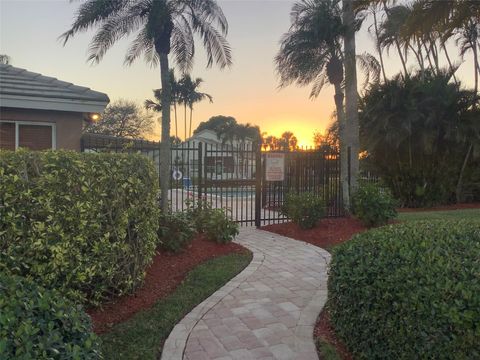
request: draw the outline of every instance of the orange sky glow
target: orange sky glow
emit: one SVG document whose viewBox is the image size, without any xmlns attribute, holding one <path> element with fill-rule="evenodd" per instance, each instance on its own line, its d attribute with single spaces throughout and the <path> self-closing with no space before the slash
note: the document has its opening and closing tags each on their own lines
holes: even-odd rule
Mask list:
<svg viewBox="0 0 480 360">
<path fill-rule="evenodd" d="M 273 59 L 279 47 L 279 41 L 290 25 L 289 13 L 294 1 L 286 0 L 261 1 L 219 0 L 229 22 L 229 39 L 233 52 L 233 66 L 228 70 L 205 69 L 206 60 L 200 44 L 197 45 L 196 60 L 192 75 L 204 79 L 201 90 L 213 96 L 213 104 L 206 102 L 198 104 L 194 110 L 194 128 L 201 122 L 215 115 L 233 116 L 241 123 L 249 123 L 260 126 L 262 132 L 277 136 L 286 131 L 291 131 L 298 137 L 300 146 L 312 146 L 314 131 L 323 131 L 331 122 L 331 115 L 334 109 L 333 88 L 326 86 L 314 102 L 308 98 L 310 89 L 293 86 L 279 90 Z M 120 98 L 133 100 L 142 105 L 146 98 L 152 98 L 152 90 L 160 87 L 160 77 L 158 68 L 152 68 L 141 59 L 130 67 L 124 67 L 123 61 L 130 39 L 122 40 L 109 51 L 100 64 L 92 66 L 86 63 L 88 45 L 93 33 L 80 34 L 63 47 L 58 38 L 71 24 L 80 2 L 70 2 L 66 0 L 0 0 L 0 54 L 9 54 L 13 65 L 107 93 L 113 101 Z M 375 53 L 373 42 L 367 30 L 368 22 L 357 36 L 357 51 Z M 467 55 L 457 74 L 467 86 L 473 86 L 471 59 Z M 386 59 L 387 75 L 400 72 L 401 65 L 392 52 Z M 160 136 L 159 126 L 148 138 L 158 140 Z M 450 44 L 450 54 L 458 54 L 457 49 Z M 183 135 L 183 125 L 179 125 L 179 132 Z M 179 119 L 184 119 L 181 111 Z"/>
</svg>

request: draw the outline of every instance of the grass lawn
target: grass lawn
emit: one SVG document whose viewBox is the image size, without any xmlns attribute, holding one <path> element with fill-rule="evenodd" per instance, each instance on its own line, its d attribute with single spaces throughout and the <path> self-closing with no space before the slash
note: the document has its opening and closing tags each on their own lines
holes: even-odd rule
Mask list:
<svg viewBox="0 0 480 360">
<path fill-rule="evenodd" d="M 235 276 L 248 265 L 252 258 L 252 254 L 241 254 L 237 253 L 219 257 L 199 265 L 189 273 L 182 284 L 169 296 L 160 300 L 151 308 L 137 314 L 132 318 L 113 327 L 111 331 L 101 336 L 102 344 L 102 352 L 105 359 L 157 359 L 161 351 L 164 342 L 173 328 L 188 312 Z"/>
<path fill-rule="evenodd" d="M 451 220 L 472 219 L 476 219 L 480 220 L 480 209 L 464 209 L 462 210 L 433 211 L 406 212 L 400 212 L 398 218 L 399 221 L 405 221 L 428 220 Z"/>
<path fill-rule="evenodd" d="M 320 359 L 327 360 L 340 360 L 342 359 L 333 345 L 326 341 L 322 338 L 317 338 L 316 341 L 316 345 L 318 350 L 319 356 Z"/>
</svg>

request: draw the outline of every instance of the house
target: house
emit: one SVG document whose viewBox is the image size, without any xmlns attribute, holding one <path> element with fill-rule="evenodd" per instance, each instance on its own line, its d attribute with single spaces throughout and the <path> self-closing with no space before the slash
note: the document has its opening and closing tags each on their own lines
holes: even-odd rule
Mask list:
<svg viewBox="0 0 480 360">
<path fill-rule="evenodd" d="M 249 139 L 235 139 L 225 142 L 212 130 L 205 129 L 193 135 L 178 147 L 172 149 L 173 167 L 178 169 L 186 176 L 193 178 L 198 177 L 199 164 L 199 160 L 202 160 L 203 176 L 209 179 L 252 179 L 255 171 L 255 149 L 253 149 L 253 142 Z M 201 157 L 200 159 L 199 145 L 201 143 Z"/>
<path fill-rule="evenodd" d="M 54 149 L 66 149 L 80 151 L 82 131 L 83 127 L 87 122 L 97 120 L 109 102 L 109 98 L 106 94 L 46 76 L 9 65 L 0 64 L 0 149 L 14 150 L 23 147 L 35 150 Z"/>
</svg>

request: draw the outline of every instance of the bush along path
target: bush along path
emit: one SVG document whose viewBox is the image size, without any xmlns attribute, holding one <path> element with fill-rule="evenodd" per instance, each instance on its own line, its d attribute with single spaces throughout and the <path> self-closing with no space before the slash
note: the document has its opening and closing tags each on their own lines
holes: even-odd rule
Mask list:
<svg viewBox="0 0 480 360">
<path fill-rule="evenodd" d="M 254 229 L 244 229 L 235 241 L 253 251 L 254 258 L 245 270 L 198 306 L 176 325 L 164 345 L 162 356 L 163 360 L 188 359 L 258 359 L 263 358 L 286 359 L 318 359 L 313 339 L 313 331 L 316 319 L 324 305 L 327 297 L 327 268 L 330 258 L 328 252 L 315 246 L 270 233 Z"/>
</svg>

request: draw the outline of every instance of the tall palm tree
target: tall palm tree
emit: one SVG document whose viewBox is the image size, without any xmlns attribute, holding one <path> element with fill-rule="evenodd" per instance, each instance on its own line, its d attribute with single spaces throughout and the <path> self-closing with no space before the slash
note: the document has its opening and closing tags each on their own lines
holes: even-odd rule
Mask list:
<svg viewBox="0 0 480 360">
<path fill-rule="evenodd" d="M 344 78 L 342 43 L 342 38 L 344 34 L 339 0 L 302 0 L 294 4 L 291 14 L 292 23 L 288 32 L 282 36 L 280 49 L 275 59 L 277 70 L 280 77 L 280 86 L 284 87 L 293 83 L 302 86 L 314 83 L 310 96 L 317 97 L 324 85 L 328 82 L 334 86 L 335 90 L 334 98 L 336 107 L 337 117 L 339 123 L 341 144 L 340 149 L 342 160 L 347 158 L 347 141 L 345 128 L 344 97 L 342 85 Z M 348 161 L 342 161 L 342 187 L 345 206 L 349 206 L 349 191 L 347 178 L 348 170 Z"/>
<path fill-rule="evenodd" d="M 174 110 L 175 134 L 175 138 L 178 138 L 178 130 L 177 109 L 177 105 L 179 100 L 180 92 L 180 88 L 179 84 L 176 80 L 175 76 L 174 69 L 170 69 L 171 98 L 171 105 L 173 106 Z M 155 100 L 146 99 L 144 104 L 145 108 L 151 110 L 158 112 L 162 112 L 162 107 L 161 103 L 162 97 L 162 89 L 153 90 Z"/>
<path fill-rule="evenodd" d="M 345 176 L 350 182 L 348 192 L 343 194 L 345 204 L 348 210 L 350 206 L 350 188 L 355 189 L 357 186 L 357 178 L 359 170 L 359 154 L 360 150 L 359 131 L 358 102 L 357 77 L 356 66 L 356 49 L 355 34 L 357 27 L 356 17 L 353 0 L 343 0 L 342 14 L 343 24 L 345 28 L 344 37 L 345 95 L 345 108 L 346 124 L 348 141 L 350 145 L 350 151 L 347 150 L 350 162 L 350 179 L 347 174 L 343 175 L 345 180 Z"/>
<path fill-rule="evenodd" d="M 212 104 L 213 100 L 213 97 L 206 93 L 199 92 L 198 89 L 203 82 L 203 79 L 199 78 L 192 79 L 190 75 L 186 74 L 182 78 L 179 82 L 180 88 L 180 102 L 184 104 L 185 116 L 185 136 L 187 136 L 187 126 L 186 115 L 187 105 L 190 110 L 190 118 L 188 136 L 189 138 L 192 134 L 193 108 L 194 104 L 202 101 L 208 99 Z"/>
<path fill-rule="evenodd" d="M 160 64 L 162 117 L 160 181 L 162 194 L 161 206 L 164 211 L 168 210 L 168 193 L 170 178 L 170 113 L 171 95 L 169 65 L 169 56 L 171 52 L 176 64 L 183 73 L 191 70 L 195 51 L 195 33 L 201 38 L 207 54 L 207 67 L 212 66 L 214 62 L 222 68 L 231 65 L 231 50 L 225 38 L 228 30 L 227 21 L 221 9 L 215 0 L 87 0 L 79 6 L 76 18 L 69 30 L 62 35 L 64 43 L 71 39 L 75 34 L 97 28 L 89 48 L 89 61 L 99 62 L 110 48 L 120 39 L 137 33 L 126 55 L 125 62 L 128 66 L 144 53 L 146 61 L 153 65 Z"/>
</svg>

